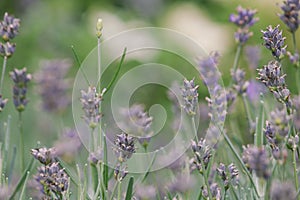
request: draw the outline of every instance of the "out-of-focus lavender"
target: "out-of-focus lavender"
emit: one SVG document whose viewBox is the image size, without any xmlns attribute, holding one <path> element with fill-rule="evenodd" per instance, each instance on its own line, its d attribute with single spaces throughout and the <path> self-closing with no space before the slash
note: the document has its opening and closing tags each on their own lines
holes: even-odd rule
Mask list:
<svg viewBox="0 0 300 200">
<path fill-rule="evenodd" d="M 272 182 L 272 184 L 270 194 L 272 200 L 296 200 L 296 197 L 297 193 L 295 189 L 293 184 L 290 182 L 284 182 L 276 180 Z"/>
<path fill-rule="evenodd" d="M 242 45 L 245 44 L 248 40 L 253 34 L 253 33 L 249 31 L 249 28 L 255 24 L 259 19 L 260 18 L 255 17 L 255 15 L 257 12 L 256 10 L 246 9 L 245 9 L 240 6 L 238 6 L 237 9 L 238 14 L 231 14 L 228 20 L 236 25 L 237 25 L 238 29 L 235 33 L 235 36 L 236 42 Z"/>
<path fill-rule="evenodd" d="M 217 200 L 221 200 L 222 196 L 221 195 L 221 189 L 217 183 L 213 183 L 211 184 L 210 185 L 210 189 L 212 196 L 213 199 Z M 208 191 L 206 186 L 205 185 L 202 189 L 202 194 L 207 200 L 209 196 L 209 195 Z"/>
<path fill-rule="evenodd" d="M 263 44 L 267 49 L 271 51 L 272 55 L 278 60 L 282 59 L 286 53 L 287 44 L 286 46 L 284 43 L 286 38 L 282 36 L 282 32 L 283 31 L 279 30 L 279 25 L 273 28 L 270 24 L 266 29 L 267 30 L 261 30 L 261 31 L 263 34 L 262 39 L 264 40 L 264 44 Z"/>
<path fill-rule="evenodd" d="M 19 32 L 20 23 L 20 19 L 14 17 L 10 15 L 6 12 L 3 19 L 0 23 L 0 34 L 3 40 L 6 41 L 12 40 Z"/>
<path fill-rule="evenodd" d="M 13 99 L 15 107 L 18 110 L 16 111 L 22 112 L 25 108 L 28 102 L 28 101 L 26 97 L 28 87 L 28 83 L 32 78 L 31 74 L 29 74 L 28 75 L 26 68 L 21 69 L 14 69 L 11 73 L 10 71 L 10 76 L 14 83 L 13 90 Z"/>
<path fill-rule="evenodd" d="M 289 31 L 293 33 L 296 32 L 299 26 L 300 20 L 299 18 L 300 4 L 299 0 L 288 0 L 283 2 L 283 6 L 282 4 L 280 7 L 283 13 L 281 14 L 279 14 L 280 19 L 282 20 L 289 29 Z"/>
<path fill-rule="evenodd" d="M 300 56 L 298 52 L 295 52 L 293 55 L 291 52 L 287 52 L 287 54 L 291 63 L 297 67 L 299 67 L 300 63 L 299 65 L 300 61 Z"/>
<path fill-rule="evenodd" d="M 8 100 L 8 99 L 2 97 L 2 95 L 0 95 L 0 112 L 2 112 Z"/>
<path fill-rule="evenodd" d="M 267 179 L 270 175 L 269 166 L 270 160 L 266 150 L 264 147 L 257 147 L 250 145 L 245 146 L 243 148 L 243 155 L 242 157 L 243 161 L 250 171 L 254 170 L 257 176 L 263 178 Z"/>
<path fill-rule="evenodd" d="M 261 48 L 258 46 L 246 46 L 244 52 L 245 52 L 245 56 L 248 63 L 250 69 L 252 69 L 256 70 L 258 68 L 260 59 L 261 59 Z"/>
<path fill-rule="evenodd" d="M 294 125 L 297 131 L 300 131 L 300 95 L 296 95 L 298 96 L 294 96 L 293 100 L 292 98 L 292 103 L 293 103 L 295 110 L 294 108 L 294 113 L 293 117 Z"/>
<path fill-rule="evenodd" d="M 42 107 L 45 111 L 52 112 L 56 113 L 64 111 L 70 103 L 71 100 L 69 94 L 68 96 L 68 91 L 71 85 L 69 80 L 66 79 L 66 76 L 69 70 L 72 65 L 70 60 L 66 59 L 59 59 L 55 60 L 45 60 L 41 61 L 40 66 L 40 71 L 36 73 L 35 78 L 38 85 L 38 92 L 42 99 Z"/>
<path fill-rule="evenodd" d="M 156 190 L 155 186 L 151 185 L 149 185 L 137 184 L 136 188 L 135 189 L 135 195 L 134 193 L 135 198 L 140 199 L 154 199 L 156 195 L 157 190 Z"/>
<path fill-rule="evenodd" d="M 199 62 L 199 69 L 202 79 L 204 83 L 207 87 L 214 87 L 215 84 L 219 82 L 221 76 L 218 70 L 217 69 L 218 62 L 220 57 L 220 54 L 217 52 L 211 52 L 209 56 L 205 58 L 200 59 Z"/>
<path fill-rule="evenodd" d="M 246 91 L 249 85 L 249 82 L 245 80 L 245 74 L 246 74 L 244 70 L 240 69 L 233 70 L 232 68 L 231 73 L 231 74 L 233 82 L 233 87 L 235 90 L 239 95 L 243 95 Z"/>
<path fill-rule="evenodd" d="M 254 102 L 253 103 L 257 102 L 260 98 L 260 94 L 262 93 L 262 94 L 266 93 L 267 90 L 266 89 L 262 83 L 258 82 L 255 80 L 250 80 L 247 89 L 246 93 L 248 98 L 249 98 L 250 102 Z"/>
</svg>

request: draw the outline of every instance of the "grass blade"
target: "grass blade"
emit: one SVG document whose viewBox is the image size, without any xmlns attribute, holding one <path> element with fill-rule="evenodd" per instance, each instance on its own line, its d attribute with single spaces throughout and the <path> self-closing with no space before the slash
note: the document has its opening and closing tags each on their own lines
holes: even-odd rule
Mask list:
<svg viewBox="0 0 300 200">
<path fill-rule="evenodd" d="M 130 177 L 130 178 L 127 189 L 125 200 L 131 200 L 133 192 L 133 189 L 134 177 Z"/>
</svg>

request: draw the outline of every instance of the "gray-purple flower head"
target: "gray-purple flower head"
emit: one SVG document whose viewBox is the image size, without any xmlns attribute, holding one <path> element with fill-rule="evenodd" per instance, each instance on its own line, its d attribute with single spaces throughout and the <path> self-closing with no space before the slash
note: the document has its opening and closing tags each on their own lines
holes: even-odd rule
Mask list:
<svg viewBox="0 0 300 200">
<path fill-rule="evenodd" d="M 12 16 L 5 12 L 3 20 L 0 23 L 0 34 L 3 40 L 6 41 L 12 40 L 19 32 L 20 23 L 20 19 L 16 18 Z"/>
<path fill-rule="evenodd" d="M 296 32 L 299 26 L 300 21 L 299 17 L 300 5 L 300 1 L 298 0 L 286 0 L 288 1 L 284 1 L 282 7 L 281 5 L 281 10 L 284 12 L 281 14 L 279 14 L 279 16 L 282 21 L 289 29 L 289 31 L 293 33 Z"/>
<path fill-rule="evenodd" d="M 235 165 L 232 163 L 226 167 L 223 163 L 220 163 L 218 168 L 216 170 L 218 175 L 219 175 L 223 182 L 225 190 L 229 189 L 229 188 L 231 184 L 234 185 L 238 184 L 239 178 L 239 172 Z"/>
<path fill-rule="evenodd" d="M 181 89 L 182 93 L 183 101 L 183 107 L 187 113 L 188 115 L 193 116 L 197 113 L 196 112 L 198 105 L 198 88 L 199 86 L 194 84 L 194 79 L 193 79 L 189 81 L 186 79 L 184 79 L 183 84 L 183 88 Z"/>
<path fill-rule="evenodd" d="M 72 65 L 71 61 L 67 59 L 56 59 L 54 60 L 43 60 L 40 64 L 40 68 L 39 72 L 35 75 L 35 79 L 38 85 L 38 92 L 42 99 L 42 107 L 45 111 L 58 113 L 65 110 L 70 103 L 70 97 L 68 94 L 68 90 L 70 87 L 70 82 L 65 78 L 69 70 Z"/>
<path fill-rule="evenodd" d="M 122 134 L 117 135 L 115 139 L 114 144 L 115 144 L 113 148 L 114 152 L 117 157 L 119 162 L 121 163 L 126 161 L 127 159 L 131 158 L 132 154 L 136 152 L 135 142 L 135 138 L 132 137 L 125 133 L 120 133 Z"/>
<path fill-rule="evenodd" d="M 284 182 L 276 180 L 277 181 L 273 181 L 272 184 L 270 192 L 271 199 L 274 200 L 296 200 L 297 195 L 297 191 L 295 190 L 295 186 L 290 182 Z"/>
<path fill-rule="evenodd" d="M 35 179 L 39 184 L 39 188 L 41 192 L 46 196 L 44 197 L 51 197 L 55 199 L 61 199 L 63 195 L 67 192 L 69 185 L 69 178 L 65 171 L 60 167 L 58 162 L 55 162 L 48 165 L 45 165 L 38 168 L 38 172 L 36 176 L 35 175 Z"/>
<path fill-rule="evenodd" d="M 289 111 L 291 107 L 290 93 L 289 89 L 287 89 L 285 82 L 285 78 L 286 74 L 282 74 L 281 69 L 281 64 L 277 61 L 271 61 L 266 65 L 264 65 L 262 69 L 258 69 L 258 75 L 257 79 L 261 81 L 274 95 L 277 100 L 285 105 Z"/>
<path fill-rule="evenodd" d="M 211 151 L 212 151 L 210 146 L 207 145 L 205 139 L 201 138 L 198 142 L 194 141 L 192 141 L 192 145 L 191 145 L 194 156 L 190 161 L 191 170 L 198 170 L 201 174 L 206 169 L 210 161 L 212 155 Z"/>
<path fill-rule="evenodd" d="M 86 122 L 90 128 L 95 129 L 100 120 L 101 116 L 99 109 L 100 107 L 101 97 L 96 91 L 96 87 L 94 87 L 90 86 L 87 91 L 82 90 L 81 93 L 81 99 L 80 99 L 82 106 L 82 108 L 85 114 L 83 117 Z"/>
<path fill-rule="evenodd" d="M 237 10 L 238 14 L 231 14 L 228 20 L 238 26 L 238 29 L 236 33 L 235 31 L 235 38 L 237 42 L 237 43 L 242 44 L 246 43 L 247 40 L 252 36 L 252 32 L 249 31 L 249 28 L 252 26 L 259 20 L 255 15 L 257 12 L 256 10 L 246 9 L 245 9 L 240 6 L 238 6 Z"/>
<path fill-rule="evenodd" d="M 298 52 L 295 52 L 293 55 L 292 53 L 288 51 L 287 54 L 288 56 L 290 61 L 294 66 L 299 67 L 300 63 L 300 56 Z"/>
<path fill-rule="evenodd" d="M 21 69 L 14 69 L 14 70 L 10 72 L 10 76 L 14 83 L 13 90 L 13 98 L 14 104 L 16 108 L 19 112 L 22 112 L 25 108 L 28 102 L 28 101 L 26 97 L 28 85 L 28 83 L 32 78 L 31 74 L 27 74 L 27 69 L 25 68 Z"/>
<path fill-rule="evenodd" d="M 262 38 L 264 41 L 263 45 L 269 50 L 270 50 L 273 56 L 278 60 L 282 59 L 286 53 L 286 47 L 287 47 L 284 43 L 284 42 L 286 38 L 282 36 L 282 32 L 283 31 L 279 30 L 279 25 L 273 28 L 271 25 L 267 27 L 266 30 L 261 30 L 261 31 L 263 34 Z"/>
<path fill-rule="evenodd" d="M 210 191 L 213 199 L 216 200 L 221 200 L 222 198 L 221 193 L 221 189 L 217 183 L 214 183 L 210 184 Z M 207 186 L 203 186 L 205 187 L 202 187 L 202 196 L 206 198 L 204 199 L 209 199 L 209 194 L 207 188 Z"/>
<path fill-rule="evenodd" d="M 245 93 L 248 87 L 249 83 L 248 81 L 245 81 L 245 71 L 241 69 L 236 69 L 238 70 L 231 70 L 231 74 L 233 82 L 233 87 L 239 95 L 241 95 Z"/>
<path fill-rule="evenodd" d="M 247 145 L 247 147 L 244 146 L 243 149 L 243 154 L 242 159 L 245 164 L 249 170 L 253 170 L 255 171 L 257 176 L 265 179 L 269 178 L 270 174 L 269 169 L 269 163 L 270 161 L 266 150 L 262 147 L 259 148 L 259 147 Z"/>
<path fill-rule="evenodd" d="M 4 43 L 4 44 L 0 42 L 0 56 L 8 58 L 12 56 L 15 51 L 16 45 L 17 44 L 8 42 Z"/>
<path fill-rule="evenodd" d="M 54 162 L 57 155 L 55 150 L 54 148 L 50 148 L 48 149 L 44 147 L 36 149 L 31 149 L 31 152 L 32 156 L 36 159 L 41 163 L 45 165 L 49 165 L 49 164 Z"/>
<path fill-rule="evenodd" d="M 0 114 L 2 112 L 8 100 L 8 99 L 3 98 L 1 94 L 0 95 Z"/>
<path fill-rule="evenodd" d="M 217 69 L 218 61 L 219 61 L 220 55 L 218 52 L 211 52 L 209 56 L 205 58 L 200 59 L 199 62 L 199 70 L 203 80 L 204 84 L 208 87 L 212 87 L 219 81 L 221 76 Z"/>
</svg>

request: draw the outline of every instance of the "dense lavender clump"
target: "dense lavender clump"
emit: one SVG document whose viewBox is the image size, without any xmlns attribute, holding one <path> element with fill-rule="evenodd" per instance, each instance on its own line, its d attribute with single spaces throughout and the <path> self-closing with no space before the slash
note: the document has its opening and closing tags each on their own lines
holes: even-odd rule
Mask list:
<svg viewBox="0 0 300 200">
<path fill-rule="evenodd" d="M 278 60 L 282 59 L 286 53 L 286 49 L 287 47 L 284 43 L 286 38 L 282 36 L 282 32 L 283 31 L 279 30 L 279 25 L 273 28 L 271 25 L 267 27 L 265 31 L 262 30 L 263 35 L 262 39 L 264 40 L 264 45 L 267 49 L 271 51 L 272 55 Z"/>
</svg>

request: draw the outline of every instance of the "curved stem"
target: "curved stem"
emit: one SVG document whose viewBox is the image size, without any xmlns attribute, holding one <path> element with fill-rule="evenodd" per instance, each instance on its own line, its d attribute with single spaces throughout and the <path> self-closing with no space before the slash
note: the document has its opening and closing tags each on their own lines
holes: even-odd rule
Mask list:
<svg viewBox="0 0 300 200">
<path fill-rule="evenodd" d="M 0 95 L 2 93 L 2 89 L 3 85 L 4 77 L 6 69 L 7 62 L 7 58 L 8 57 L 4 56 L 3 65 L 1 78 L 0 87 Z"/>
</svg>

